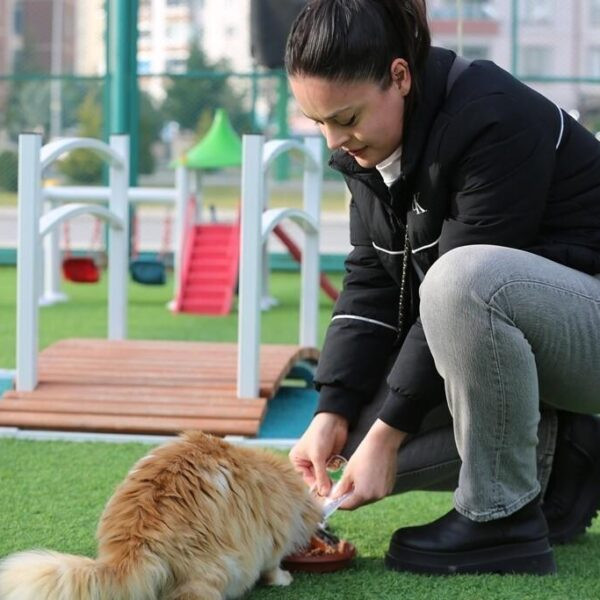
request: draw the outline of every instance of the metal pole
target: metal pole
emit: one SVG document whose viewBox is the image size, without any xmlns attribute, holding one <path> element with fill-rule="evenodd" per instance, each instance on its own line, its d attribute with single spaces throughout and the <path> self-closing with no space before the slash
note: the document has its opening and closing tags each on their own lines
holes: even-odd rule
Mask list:
<svg viewBox="0 0 600 600">
<path fill-rule="evenodd" d="M 136 186 L 138 181 L 139 161 L 140 119 L 140 95 L 138 82 L 137 63 L 138 23 L 138 10 L 139 0 L 128 0 L 129 14 L 129 18 L 128 22 L 129 26 L 128 38 L 129 60 L 129 67 L 128 71 L 129 77 L 128 95 L 129 103 L 129 126 L 130 148 L 129 179 L 129 185 Z"/>
<path fill-rule="evenodd" d="M 129 185 L 135 185 L 137 178 L 137 164 L 139 121 L 139 97 L 137 83 L 137 22 L 138 0 L 108 0 L 109 5 L 108 48 L 109 100 L 110 107 L 109 114 L 109 128 L 110 134 L 130 134 L 131 159 L 130 176 Z"/>
</svg>

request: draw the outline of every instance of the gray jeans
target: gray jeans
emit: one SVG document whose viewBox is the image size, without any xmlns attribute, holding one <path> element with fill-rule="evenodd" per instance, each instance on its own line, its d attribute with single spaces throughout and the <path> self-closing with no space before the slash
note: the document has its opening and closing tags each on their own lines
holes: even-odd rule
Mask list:
<svg viewBox="0 0 600 600">
<path fill-rule="evenodd" d="M 395 493 L 419 489 L 454 490 L 455 507 L 461 514 L 479 522 L 510 515 L 543 491 L 549 478 L 556 437 L 556 409 L 593 414 L 600 411 L 600 276 L 590 276 L 527 252 L 495 246 L 475 245 L 454 249 L 437 260 L 421 284 L 421 320 L 437 369 L 444 379 L 448 406 L 436 409 L 425 419 L 421 431 L 408 439 L 399 452 Z M 358 424 L 350 434 L 344 454 L 350 456 L 376 418 L 387 391 L 384 381 L 379 391 L 362 413 Z"/>
</svg>

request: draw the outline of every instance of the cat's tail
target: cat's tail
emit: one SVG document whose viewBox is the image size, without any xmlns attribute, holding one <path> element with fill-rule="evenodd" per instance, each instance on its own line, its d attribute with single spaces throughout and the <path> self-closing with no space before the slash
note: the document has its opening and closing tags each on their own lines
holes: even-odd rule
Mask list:
<svg viewBox="0 0 600 600">
<path fill-rule="evenodd" d="M 169 569 L 158 558 L 135 560 L 128 564 L 121 564 L 117 567 L 105 564 L 94 559 L 48 551 L 37 550 L 14 554 L 0 562 L 0 600 L 155 600 L 160 597 L 169 576 Z"/>
</svg>

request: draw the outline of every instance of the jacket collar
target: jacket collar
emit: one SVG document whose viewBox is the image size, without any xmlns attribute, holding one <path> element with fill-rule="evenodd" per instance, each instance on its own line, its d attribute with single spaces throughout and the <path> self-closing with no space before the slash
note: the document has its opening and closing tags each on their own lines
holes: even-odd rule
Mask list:
<svg viewBox="0 0 600 600">
<path fill-rule="evenodd" d="M 419 161 L 429 135 L 433 123 L 445 100 L 447 77 L 455 56 L 454 52 L 440 48 L 431 47 L 424 72 L 419 81 L 421 93 L 420 99 L 413 112 L 406 121 L 402 144 L 403 148 L 402 159 L 402 173 L 404 177 L 409 177 L 415 169 Z M 332 168 L 352 177 L 360 179 L 371 179 L 374 174 L 380 180 L 380 175 L 375 168 L 363 168 L 349 155 L 342 150 L 337 150 L 331 156 L 329 164 Z"/>
</svg>

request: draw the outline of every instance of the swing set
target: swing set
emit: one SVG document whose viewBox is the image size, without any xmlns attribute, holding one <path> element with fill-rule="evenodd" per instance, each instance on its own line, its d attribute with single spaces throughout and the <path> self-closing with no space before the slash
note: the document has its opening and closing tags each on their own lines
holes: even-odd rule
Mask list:
<svg viewBox="0 0 600 600">
<path fill-rule="evenodd" d="M 166 282 L 166 268 L 165 257 L 171 245 L 172 229 L 172 220 L 170 211 L 167 209 L 164 219 L 161 247 L 156 258 L 141 258 L 139 251 L 139 217 L 136 211 L 132 224 L 131 260 L 129 267 L 131 278 L 136 282 L 145 285 L 164 285 Z"/>
<path fill-rule="evenodd" d="M 97 283 L 100 278 L 100 270 L 96 261 L 92 255 L 76 257 L 72 255 L 71 246 L 71 240 L 70 221 L 63 222 L 63 231 L 65 247 L 62 263 L 62 269 L 63 277 L 67 280 L 76 283 Z M 100 219 L 95 218 L 90 251 L 91 253 L 95 247 L 99 247 L 102 231 L 102 223 Z"/>
<path fill-rule="evenodd" d="M 166 263 L 165 259 L 171 245 L 172 233 L 172 218 L 170 212 L 167 208 L 164 219 L 161 246 L 160 250 L 156 258 L 140 257 L 139 246 L 139 218 L 136 211 L 131 228 L 131 258 L 129 266 L 130 275 L 133 281 L 145 285 L 164 285 L 166 281 Z M 101 253 L 100 244 L 103 234 L 103 225 L 100 219 L 95 219 L 89 253 L 85 256 L 74 256 L 71 249 L 71 226 L 69 221 L 63 222 L 64 250 L 62 265 L 62 273 L 65 280 L 75 283 L 97 283 L 100 279 L 100 268 L 94 255 Z"/>
</svg>

